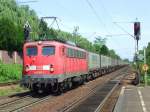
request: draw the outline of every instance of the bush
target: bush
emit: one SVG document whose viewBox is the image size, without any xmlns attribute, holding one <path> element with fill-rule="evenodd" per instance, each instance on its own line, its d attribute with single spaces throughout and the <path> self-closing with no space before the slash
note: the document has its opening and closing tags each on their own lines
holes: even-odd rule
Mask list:
<svg viewBox="0 0 150 112">
<path fill-rule="evenodd" d="M 22 66 L 18 64 L 3 64 L 1 61 L 0 63 L 0 82 L 6 82 L 20 80 L 21 78 L 22 70 Z"/>
</svg>

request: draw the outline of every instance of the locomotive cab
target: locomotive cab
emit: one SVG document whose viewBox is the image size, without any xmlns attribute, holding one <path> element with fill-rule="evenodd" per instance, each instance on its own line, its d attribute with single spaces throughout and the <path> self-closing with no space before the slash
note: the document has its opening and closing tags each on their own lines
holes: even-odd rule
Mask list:
<svg viewBox="0 0 150 112">
<path fill-rule="evenodd" d="M 58 72 L 60 72 L 59 70 L 61 66 L 59 66 L 57 61 L 61 62 L 62 61 L 58 58 L 57 58 L 59 54 L 57 53 L 58 51 L 57 45 L 53 42 L 44 42 L 38 41 L 40 42 L 28 42 L 24 44 L 23 49 L 23 74 L 21 84 L 26 87 L 34 90 L 34 91 L 39 89 L 44 88 L 51 87 L 51 85 L 53 85 L 59 80 L 56 78 L 57 74 L 61 74 Z"/>
<path fill-rule="evenodd" d="M 53 61 L 55 57 L 55 46 L 53 45 L 49 45 L 45 44 L 47 45 L 29 45 L 25 46 L 24 51 L 24 71 L 23 71 L 25 75 L 28 74 L 28 75 L 43 74 L 52 74 L 54 71 L 54 63 Z"/>
</svg>

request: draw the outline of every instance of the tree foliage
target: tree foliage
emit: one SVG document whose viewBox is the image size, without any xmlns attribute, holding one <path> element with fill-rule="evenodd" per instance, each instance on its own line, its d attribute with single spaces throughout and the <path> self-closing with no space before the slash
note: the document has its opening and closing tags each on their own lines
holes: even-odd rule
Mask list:
<svg viewBox="0 0 150 112">
<path fill-rule="evenodd" d="M 146 50 L 146 57 L 147 63 L 150 69 L 150 42 L 149 42 L 147 47 Z M 147 72 L 150 73 L 150 70 Z"/>
<path fill-rule="evenodd" d="M 149 42 L 146 48 L 146 63 L 148 64 L 149 68 L 150 68 L 150 42 Z M 143 60 L 139 60 L 139 62 L 141 70 L 142 70 L 142 67 L 144 63 L 144 58 Z M 139 49 L 139 54 L 142 54 L 144 57 L 144 49 L 140 50 Z M 148 71 L 149 75 L 150 73 L 150 69 Z M 144 71 L 141 72 L 144 74 Z"/>
<path fill-rule="evenodd" d="M 96 37 L 94 42 L 94 46 L 93 44 L 96 54 L 97 53 L 107 54 L 108 50 L 106 47 L 107 46 L 103 46 L 106 44 L 106 39 L 105 38 L 97 37 Z M 103 50 L 104 50 L 104 51 L 103 52 Z"/>
<path fill-rule="evenodd" d="M 95 51 L 94 49 L 94 52 L 98 53 L 109 56 L 113 58 L 117 58 L 120 59 L 120 57 L 116 54 L 114 50 L 109 50 L 109 49 L 106 45 L 106 38 L 98 37 L 96 37 L 94 43 L 93 48 L 94 46 Z"/>
<path fill-rule="evenodd" d="M 0 21 L 0 32 L 1 30 L 0 34 L 1 36 L 0 47 L 1 49 L 5 49 L 14 50 L 16 47 L 17 49 L 17 42 L 18 38 L 17 40 L 17 33 L 18 31 L 17 26 L 12 22 L 14 21 L 12 21 L 7 18 L 1 18 Z M 11 46 L 13 47 L 10 47 Z"/>
<path fill-rule="evenodd" d="M 0 0 L 0 49 L 2 49 L 10 51 L 16 50 L 17 51 L 22 51 L 22 47 L 24 39 L 23 36 L 23 27 L 26 22 L 27 21 L 28 21 L 31 27 L 31 31 L 30 36 L 32 40 L 37 40 L 41 39 L 42 40 L 49 39 L 49 40 L 53 39 L 57 39 L 65 41 L 71 41 L 77 44 L 77 46 L 78 46 L 89 51 L 94 52 L 99 54 L 99 53 L 110 56 L 115 58 L 118 57 L 113 50 L 109 50 L 107 46 L 106 45 L 106 38 L 96 37 L 94 43 L 93 43 L 89 41 L 84 37 L 76 33 L 76 35 L 74 35 L 68 32 L 58 30 L 51 28 L 49 28 L 47 24 L 44 20 L 40 20 L 37 16 L 35 12 L 28 7 L 27 5 L 21 6 L 20 6 L 17 4 L 16 4 L 15 0 Z"/>
<path fill-rule="evenodd" d="M 38 25 L 39 21 L 38 18 L 33 10 L 30 10 L 28 6 L 18 6 L 14 0 L 0 0 L 0 49 L 10 50 L 14 50 L 21 51 L 22 46 L 23 42 L 23 27 L 26 21 L 29 21 L 32 27 L 32 32 L 31 34 L 33 38 L 37 38 L 37 33 L 35 33 L 39 31 L 39 29 Z"/>
<path fill-rule="evenodd" d="M 118 56 L 114 50 L 109 50 L 109 56 L 113 58 L 116 58 L 121 59 L 120 56 Z"/>
<path fill-rule="evenodd" d="M 124 61 L 130 63 L 129 59 L 123 59 Z"/>
<path fill-rule="evenodd" d="M 105 45 L 103 45 L 100 50 L 100 54 L 107 55 L 109 55 L 109 50 L 107 46 Z"/>
</svg>

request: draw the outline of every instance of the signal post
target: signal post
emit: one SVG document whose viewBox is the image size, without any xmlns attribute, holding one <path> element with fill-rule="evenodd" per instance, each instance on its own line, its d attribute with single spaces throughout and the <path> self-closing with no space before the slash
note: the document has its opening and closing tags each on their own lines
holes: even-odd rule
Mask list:
<svg viewBox="0 0 150 112">
<path fill-rule="evenodd" d="M 144 64 L 142 68 L 145 73 L 144 78 L 145 82 L 145 86 L 147 86 L 147 72 L 149 68 L 146 61 L 146 48 L 144 48 Z"/>
<path fill-rule="evenodd" d="M 139 51 L 138 47 L 138 43 L 140 39 L 141 34 L 140 27 L 140 22 L 134 22 L 134 38 L 136 42 L 135 56 L 136 66 L 137 71 L 139 80 L 139 85 L 140 83 L 140 72 L 138 60 L 139 60 L 138 57 L 139 53 L 138 55 L 138 49 Z"/>
</svg>

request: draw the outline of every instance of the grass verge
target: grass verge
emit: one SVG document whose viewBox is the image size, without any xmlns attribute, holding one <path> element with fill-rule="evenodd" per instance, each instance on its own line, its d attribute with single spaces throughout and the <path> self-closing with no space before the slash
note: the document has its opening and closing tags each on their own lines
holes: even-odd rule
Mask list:
<svg viewBox="0 0 150 112">
<path fill-rule="evenodd" d="M 11 86 L 3 87 L 0 87 L 0 96 L 8 96 L 14 94 L 28 91 L 28 89 L 23 88 L 18 85 L 13 86 L 15 85 Z"/>
<path fill-rule="evenodd" d="M 22 69 L 22 65 L 16 64 L 5 64 L 1 62 L 0 63 L 0 83 L 4 83 L 8 82 L 17 81 L 21 79 Z"/>
</svg>

